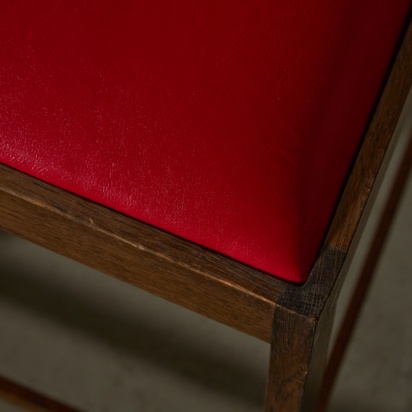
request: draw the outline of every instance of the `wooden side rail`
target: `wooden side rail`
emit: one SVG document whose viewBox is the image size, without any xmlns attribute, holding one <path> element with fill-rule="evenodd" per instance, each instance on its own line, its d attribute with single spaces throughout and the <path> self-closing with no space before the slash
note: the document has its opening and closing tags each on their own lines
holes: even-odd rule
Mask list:
<svg viewBox="0 0 412 412">
<path fill-rule="evenodd" d="M 337 298 L 348 270 L 362 231 L 379 188 L 395 145 L 394 132 L 412 84 L 412 27 L 409 20 L 403 40 L 351 173 L 322 248 L 307 282 L 303 286 L 289 284 L 277 300 L 274 320 L 269 371 L 266 393 L 266 412 L 315 411 L 318 407 L 318 400 L 326 367 L 328 348 Z"/>
<path fill-rule="evenodd" d="M 275 302 L 285 284 L 280 280 L 201 247 L 188 242 L 133 219 L 35 179 L 22 173 L 0 164 L 0 228 L 99 270 L 166 299 L 265 341 L 270 342 Z"/>
</svg>

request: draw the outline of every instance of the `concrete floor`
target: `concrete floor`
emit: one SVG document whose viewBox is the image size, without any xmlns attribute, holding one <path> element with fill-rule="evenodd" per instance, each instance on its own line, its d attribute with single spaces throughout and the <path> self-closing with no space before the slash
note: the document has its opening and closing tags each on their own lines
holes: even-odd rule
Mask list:
<svg viewBox="0 0 412 412">
<path fill-rule="evenodd" d="M 0 233 L 0 370 L 3 374 L 84 410 L 97 412 L 164 411 L 179 411 L 248 412 L 261 411 L 268 355 L 268 345 L 98 273 L 17 238 Z M 339 378 L 330 407 L 331 412 L 412 412 L 412 406 L 412 270 L 412 178 L 405 195 L 366 305 Z M 19 409 L 0 402 L 0 412 L 11 412 Z M 357 260 L 365 253 L 362 248 Z M 348 289 L 352 283 L 349 278 Z"/>
</svg>

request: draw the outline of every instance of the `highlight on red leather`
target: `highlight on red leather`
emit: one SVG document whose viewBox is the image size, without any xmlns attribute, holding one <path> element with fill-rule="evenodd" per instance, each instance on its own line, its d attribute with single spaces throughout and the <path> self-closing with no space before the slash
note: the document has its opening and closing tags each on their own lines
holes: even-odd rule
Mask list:
<svg viewBox="0 0 412 412">
<path fill-rule="evenodd" d="M 331 216 L 347 172 L 365 129 L 393 53 L 410 4 L 409 0 L 318 0 L 298 1 L 264 0 L 152 0 L 107 0 L 35 1 L 14 0 L 1 3 L 0 18 L 0 161 L 40 179 L 226 255 L 283 279 L 301 283 L 307 278 Z"/>
</svg>

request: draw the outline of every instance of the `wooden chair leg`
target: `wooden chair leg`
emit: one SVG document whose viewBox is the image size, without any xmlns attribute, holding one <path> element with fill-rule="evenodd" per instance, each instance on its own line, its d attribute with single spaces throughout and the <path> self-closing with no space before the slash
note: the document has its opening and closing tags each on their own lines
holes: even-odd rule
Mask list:
<svg viewBox="0 0 412 412">
<path fill-rule="evenodd" d="M 278 307 L 275 312 L 274 327 L 271 345 L 269 370 L 265 400 L 265 412 L 314 412 L 316 408 L 319 393 L 326 364 L 328 348 L 334 313 L 334 307 L 329 307 L 324 310 L 320 319 L 301 315 Z"/>
</svg>

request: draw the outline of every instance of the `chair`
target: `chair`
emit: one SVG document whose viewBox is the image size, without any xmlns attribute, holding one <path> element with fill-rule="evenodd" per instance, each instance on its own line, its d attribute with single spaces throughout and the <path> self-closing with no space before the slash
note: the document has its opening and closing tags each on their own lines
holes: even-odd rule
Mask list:
<svg viewBox="0 0 412 412">
<path fill-rule="evenodd" d="M 272 275 L 264 263 L 258 270 L 246 259 L 233 259 L 227 250 L 216 252 L 207 244 L 202 246 L 172 234 L 127 215 L 108 195 L 108 207 L 84 196 L 87 190 L 77 195 L 75 189 L 46 183 L 42 168 L 36 162 L 39 155 L 33 146 L 35 174 L 27 171 L 27 155 L 19 166 L 15 166 L 23 157 L 9 155 L 12 151 L 2 150 L 0 173 L 0 228 L 69 257 L 131 284 L 270 343 L 271 347 L 266 394 L 266 411 L 311 411 L 317 408 L 326 365 L 329 340 L 336 301 L 365 219 L 394 145 L 392 135 L 412 82 L 411 27 L 403 30 L 403 39 L 362 142 L 327 231 L 315 230 L 323 238 L 322 245 L 302 243 L 302 247 L 315 251 L 306 253 L 302 267 L 313 266 L 307 280 L 302 278 L 303 271 L 284 280 Z M 3 378 L 0 382 L 0 392 L 8 399 L 35 410 L 72 410 Z M 2 104 L 9 122 L 3 129 L 3 148 L 10 144 L 7 133 L 16 121 L 12 101 L 6 99 Z M 333 379 L 335 366 L 339 362 L 341 350 L 337 350 L 327 374 L 326 387 Z M 227 44 L 228 52 L 215 65 L 222 65 L 234 50 L 230 37 Z M 18 56 L 23 60 L 16 63 L 37 70 L 43 69 L 30 64 L 30 56 Z M 130 103 L 131 96 L 119 95 L 117 104 Z M 60 122 L 69 125 L 71 119 L 61 114 Z M 405 1 L 397 16 L 407 11 L 409 6 Z M 326 407 L 327 394 L 323 396 L 320 408 Z M 46 48 L 40 52 L 48 56 L 54 55 Z M 45 81 L 41 87 L 46 89 L 54 85 Z M 313 265 L 310 255 L 319 250 Z M 405 165 L 411 163 L 409 150 L 406 159 Z M 102 121 L 101 125 L 110 128 L 110 122 Z M 35 124 L 36 119 L 30 117 L 28 125 Z M 403 179 L 399 178 L 397 189 L 401 189 Z M 38 130 L 26 130 L 28 137 Z M 406 165 L 400 175 L 407 175 Z M 384 233 L 378 233 L 377 239 L 381 240 Z M 358 297 L 351 307 L 357 308 Z M 398 37 L 394 28 L 391 37 Z M 195 121 L 201 121 L 193 111 Z M 103 41 L 111 43 L 108 35 Z M 118 150 L 107 146 L 104 150 Z M 101 58 L 97 50 L 95 59 Z M 70 178 L 68 184 L 76 186 Z M 334 190 L 339 193 L 339 185 Z"/>
</svg>

